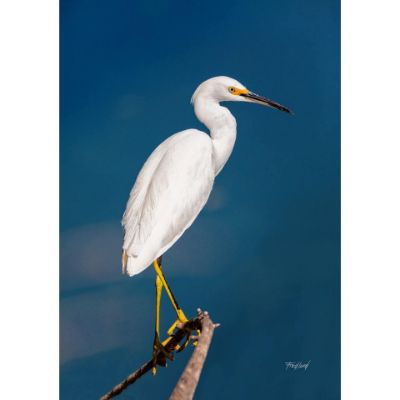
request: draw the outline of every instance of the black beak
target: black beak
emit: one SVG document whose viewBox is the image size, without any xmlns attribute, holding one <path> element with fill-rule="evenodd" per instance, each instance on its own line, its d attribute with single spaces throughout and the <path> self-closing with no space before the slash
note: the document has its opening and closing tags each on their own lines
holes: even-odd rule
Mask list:
<svg viewBox="0 0 400 400">
<path fill-rule="evenodd" d="M 288 109 L 288 108 L 262 96 L 256 94 L 249 91 L 250 92 L 246 93 L 240 94 L 240 96 L 245 97 L 256 103 L 269 106 L 270 107 L 286 112 L 292 115 L 293 115 L 293 112 Z"/>
</svg>

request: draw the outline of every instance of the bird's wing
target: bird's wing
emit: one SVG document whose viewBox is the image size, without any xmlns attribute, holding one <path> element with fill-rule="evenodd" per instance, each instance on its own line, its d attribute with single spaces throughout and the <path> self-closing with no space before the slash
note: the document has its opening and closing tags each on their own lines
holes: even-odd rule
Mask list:
<svg viewBox="0 0 400 400">
<path fill-rule="evenodd" d="M 152 154 L 146 162 L 141 171 L 132 190 L 122 222 L 125 230 L 123 249 L 128 257 L 134 258 L 137 272 L 144 269 L 156 258 L 168 249 L 182 234 L 191 224 L 203 207 L 211 191 L 215 175 L 212 157 L 212 146 L 209 136 L 194 130 L 182 132 L 171 137 L 161 144 Z"/>
<path fill-rule="evenodd" d="M 173 137 L 170 137 L 156 148 L 144 164 L 140 172 L 130 193 L 130 196 L 122 220 L 122 224 L 124 228 L 124 237 L 123 250 L 130 248 L 132 254 L 138 253 L 142 243 L 152 230 L 154 225 L 154 207 L 151 207 L 151 201 L 155 194 L 151 187 L 152 177 L 167 149 L 170 141 L 173 141 Z"/>
</svg>

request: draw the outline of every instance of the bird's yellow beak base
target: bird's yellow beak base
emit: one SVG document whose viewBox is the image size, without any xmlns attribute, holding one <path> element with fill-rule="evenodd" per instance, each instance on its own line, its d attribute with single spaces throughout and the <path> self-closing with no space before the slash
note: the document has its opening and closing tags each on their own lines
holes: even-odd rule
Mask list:
<svg viewBox="0 0 400 400">
<path fill-rule="evenodd" d="M 231 94 L 239 96 L 241 95 L 245 95 L 249 93 L 250 92 L 246 89 L 240 89 L 233 86 L 230 86 L 228 89 Z"/>
</svg>

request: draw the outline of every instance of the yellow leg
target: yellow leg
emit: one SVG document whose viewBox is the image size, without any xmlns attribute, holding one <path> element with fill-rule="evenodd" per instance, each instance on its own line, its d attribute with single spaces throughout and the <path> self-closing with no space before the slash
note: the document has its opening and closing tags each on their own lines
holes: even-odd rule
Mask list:
<svg viewBox="0 0 400 400">
<path fill-rule="evenodd" d="M 156 280 L 156 307 L 155 330 L 155 335 L 153 345 L 153 353 L 152 357 L 153 361 L 153 365 L 152 369 L 153 377 L 156 373 L 156 368 L 158 357 L 159 351 L 167 358 L 172 360 L 172 354 L 165 349 L 165 347 L 168 343 L 171 338 L 166 339 L 162 343 L 160 340 L 160 307 L 161 297 L 163 285 L 161 280 L 157 275 Z"/>
<path fill-rule="evenodd" d="M 168 334 L 172 334 L 173 331 L 178 323 L 184 323 L 188 321 L 188 320 L 185 315 L 181 308 L 179 306 L 175 298 L 166 281 L 160 265 L 159 264 L 157 260 L 156 259 L 153 263 L 154 268 L 158 278 L 161 280 L 162 285 L 163 285 L 172 304 L 177 315 L 177 321 L 169 328 L 168 333 Z"/>
<path fill-rule="evenodd" d="M 156 278 L 156 307 L 155 330 L 155 334 L 153 346 L 153 363 L 152 372 L 154 376 L 156 373 L 156 368 L 159 351 L 167 358 L 172 359 L 172 354 L 164 348 L 168 344 L 172 337 L 171 336 L 178 322 L 182 322 L 183 323 L 187 321 L 187 319 L 185 315 L 178 305 L 168 285 L 162 272 L 161 266 L 156 260 L 154 264 L 157 275 Z M 164 286 L 179 319 L 172 325 L 168 331 L 170 337 L 165 340 L 161 343 L 160 336 L 160 309 L 162 290 Z M 174 350 L 178 350 L 180 347 L 178 344 Z"/>
<path fill-rule="evenodd" d="M 155 327 L 155 331 L 159 336 L 160 322 L 160 306 L 162 290 L 162 283 L 159 277 L 157 275 L 156 280 L 156 312 Z"/>
<path fill-rule="evenodd" d="M 162 290 L 162 283 L 159 277 L 157 275 L 155 284 L 156 286 L 156 307 L 155 330 L 155 336 L 153 346 L 153 363 L 152 372 L 154 376 L 156 373 L 156 367 L 157 357 L 159 349 L 159 345 L 160 339 L 159 340 L 160 318 L 160 305 Z"/>
</svg>

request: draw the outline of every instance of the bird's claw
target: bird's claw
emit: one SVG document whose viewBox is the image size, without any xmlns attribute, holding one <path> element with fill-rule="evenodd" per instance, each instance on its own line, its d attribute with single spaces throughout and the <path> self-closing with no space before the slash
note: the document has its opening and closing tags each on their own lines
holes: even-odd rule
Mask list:
<svg viewBox="0 0 400 400">
<path fill-rule="evenodd" d="M 174 331 L 178 325 L 179 324 L 184 324 L 189 321 L 188 320 L 184 313 L 181 309 L 177 309 L 176 311 L 177 315 L 177 319 L 170 327 L 167 332 L 168 336 L 172 336 L 174 332 Z"/>
<path fill-rule="evenodd" d="M 192 340 L 194 346 L 197 346 L 198 341 L 198 337 L 201 333 L 201 331 L 197 329 L 197 337 L 193 340 L 192 330 L 184 326 L 188 320 L 182 310 L 178 308 L 177 313 L 177 319 L 170 327 L 167 332 L 168 338 L 161 343 L 158 333 L 157 332 L 154 339 L 153 348 L 153 354 L 152 359 L 153 363 L 152 370 L 153 375 L 157 374 L 156 373 L 156 365 L 166 366 L 167 362 L 167 358 L 173 362 L 174 358 L 172 351 L 167 350 L 167 346 L 168 344 L 174 336 L 174 332 L 176 328 L 183 329 L 187 332 L 186 333 L 183 344 L 176 344 L 174 349 L 177 353 L 183 351 L 188 345 Z"/>
<path fill-rule="evenodd" d="M 198 344 L 198 339 L 201 334 L 201 330 L 197 329 L 196 331 L 197 333 L 197 337 L 195 338 L 193 338 L 193 346 L 197 346 Z"/>
<path fill-rule="evenodd" d="M 201 334 L 201 332 L 198 328 L 196 331 L 198 336 L 194 337 L 192 335 L 192 330 L 187 329 L 187 331 L 184 343 L 183 343 L 177 351 L 178 353 L 184 350 L 189 344 L 192 340 L 193 346 L 197 346 L 198 342 L 198 338 Z"/>
<path fill-rule="evenodd" d="M 181 346 L 180 344 L 180 348 L 177 350 L 177 354 L 178 353 L 182 351 L 187 347 L 190 342 L 191 338 L 191 333 L 193 332 L 189 331 L 188 331 L 186 335 L 184 343 Z"/>
<path fill-rule="evenodd" d="M 166 339 L 164 342 L 161 342 L 158 335 L 156 333 L 153 344 L 152 363 L 152 372 L 153 376 L 156 375 L 156 366 L 159 365 L 165 367 L 167 364 L 167 359 L 173 361 L 174 357 L 172 353 L 166 349 L 166 345 L 167 345 L 171 338 Z"/>
</svg>

